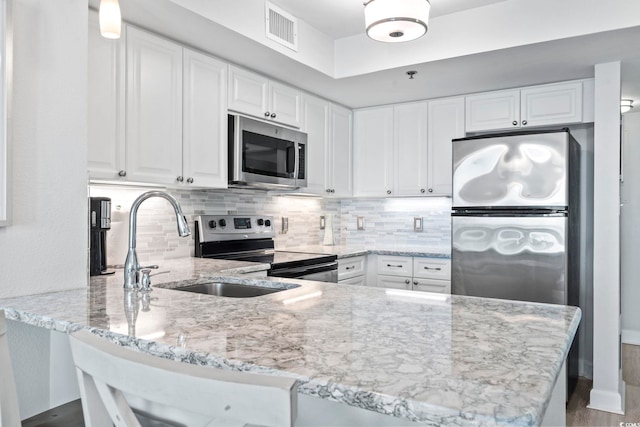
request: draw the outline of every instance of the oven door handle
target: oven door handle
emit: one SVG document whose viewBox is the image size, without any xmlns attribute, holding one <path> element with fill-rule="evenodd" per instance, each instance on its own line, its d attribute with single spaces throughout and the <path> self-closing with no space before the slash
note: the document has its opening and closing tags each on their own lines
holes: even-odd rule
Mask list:
<svg viewBox="0 0 640 427">
<path fill-rule="evenodd" d="M 300 276 L 334 270 L 337 270 L 338 262 L 334 261 L 335 262 L 321 264 L 317 265 L 312 265 L 294 268 L 289 268 L 271 269 L 269 275 L 274 277 L 295 278 Z"/>
</svg>

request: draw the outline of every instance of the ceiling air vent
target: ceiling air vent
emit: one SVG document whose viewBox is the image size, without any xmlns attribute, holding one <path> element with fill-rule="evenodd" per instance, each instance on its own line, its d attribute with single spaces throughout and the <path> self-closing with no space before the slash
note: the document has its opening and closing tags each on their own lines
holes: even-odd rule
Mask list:
<svg viewBox="0 0 640 427">
<path fill-rule="evenodd" d="M 298 51 L 297 30 L 298 23 L 297 18 L 267 1 L 265 2 L 266 8 L 265 18 L 266 20 L 266 37 L 274 41 L 295 51 Z"/>
</svg>

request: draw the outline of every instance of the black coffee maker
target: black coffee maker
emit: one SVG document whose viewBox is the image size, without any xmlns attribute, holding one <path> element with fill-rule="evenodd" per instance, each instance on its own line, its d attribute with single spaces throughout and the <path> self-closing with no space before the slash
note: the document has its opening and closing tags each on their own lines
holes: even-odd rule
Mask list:
<svg viewBox="0 0 640 427">
<path fill-rule="evenodd" d="M 115 271 L 107 271 L 106 265 L 107 253 L 107 239 L 106 232 L 110 229 L 111 221 L 111 199 L 104 197 L 90 197 L 90 276 L 96 276 L 100 275 L 113 274 Z"/>
</svg>

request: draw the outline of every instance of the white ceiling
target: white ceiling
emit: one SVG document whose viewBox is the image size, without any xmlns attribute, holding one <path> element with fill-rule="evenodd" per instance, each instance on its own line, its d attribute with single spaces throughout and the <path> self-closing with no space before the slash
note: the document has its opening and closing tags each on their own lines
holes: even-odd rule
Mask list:
<svg viewBox="0 0 640 427">
<path fill-rule="evenodd" d="M 224 6 L 227 16 L 236 16 L 242 22 L 249 12 L 261 16 L 264 12 L 264 0 L 120 0 L 124 19 L 143 27 L 159 32 L 193 47 L 210 52 L 224 59 L 301 88 L 352 108 L 448 96 L 575 79 L 593 77 L 595 64 L 619 60 L 622 64 L 622 97 L 637 100 L 638 106 L 633 111 L 640 111 L 640 14 L 629 14 L 632 25 L 614 30 L 496 49 L 470 54 L 458 54 L 442 59 L 397 65 L 389 58 L 387 68 L 336 79 L 329 73 L 269 47 L 259 40 L 231 28 L 214 18 L 224 13 L 219 8 Z M 358 42 L 364 31 L 362 0 L 270 0 L 275 4 L 327 35 L 338 44 L 346 39 Z M 519 6 L 528 3 L 521 0 L 431 0 L 433 16 L 448 21 L 464 15 L 481 13 L 488 8 L 507 8 L 526 15 L 526 10 L 520 12 Z M 613 0 L 607 7 L 618 4 L 618 17 L 629 7 L 637 11 L 638 5 L 635 0 Z M 178 4 L 187 2 L 209 8 L 214 16 L 205 17 Z M 426 36 L 429 43 L 439 36 L 435 22 Z M 566 20 L 563 15 L 549 18 L 557 27 Z M 406 73 L 409 69 L 419 71 L 414 80 L 408 80 Z M 587 21 L 596 25 L 600 17 L 587 15 Z M 495 23 L 481 23 L 490 32 Z M 89 0 L 90 5 L 97 8 L 98 0 Z M 550 4 L 556 6 L 551 0 L 534 0 Z M 444 34 L 445 38 L 452 36 L 455 29 Z M 246 24 L 255 30 L 257 24 Z"/>
<path fill-rule="evenodd" d="M 364 32 L 364 23 L 363 0 L 271 0 L 272 3 L 304 21 L 335 40 L 341 38 L 355 35 Z M 509 0 L 430 0 L 431 6 L 430 16 L 435 17 Z"/>
</svg>

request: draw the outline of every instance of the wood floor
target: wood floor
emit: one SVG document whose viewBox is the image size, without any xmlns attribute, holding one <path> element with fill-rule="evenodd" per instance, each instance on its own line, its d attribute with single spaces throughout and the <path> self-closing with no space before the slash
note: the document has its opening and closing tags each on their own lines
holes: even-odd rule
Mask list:
<svg viewBox="0 0 640 427">
<path fill-rule="evenodd" d="M 571 397 L 567 406 L 567 426 L 625 427 L 640 426 L 640 346 L 635 346 L 623 344 L 622 353 L 623 377 L 626 384 L 625 415 L 620 415 L 586 408 L 589 401 L 589 395 L 592 385 L 591 380 L 580 378 L 575 391 Z M 626 422 L 630 424 L 625 426 Z"/>
</svg>

